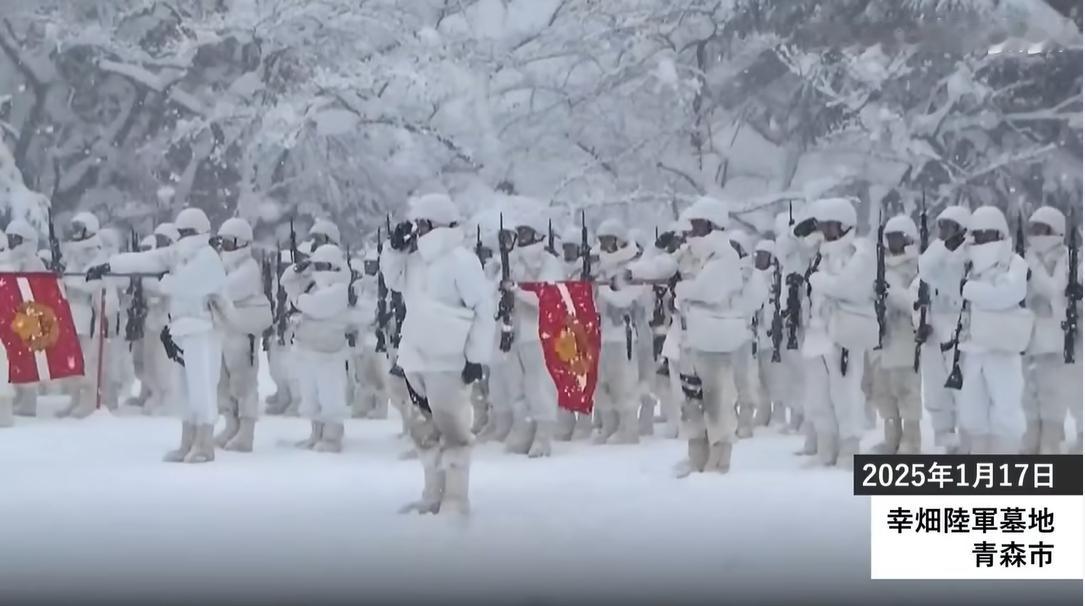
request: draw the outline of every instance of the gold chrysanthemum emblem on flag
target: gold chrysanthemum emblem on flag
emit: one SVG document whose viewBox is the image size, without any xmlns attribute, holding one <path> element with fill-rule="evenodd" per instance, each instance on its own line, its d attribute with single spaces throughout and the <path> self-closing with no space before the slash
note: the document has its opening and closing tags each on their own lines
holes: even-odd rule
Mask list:
<svg viewBox="0 0 1085 606">
<path fill-rule="evenodd" d="M 60 328 L 57 317 L 53 309 L 46 305 L 32 301 L 21 303 L 12 320 L 12 330 L 28 348 L 34 351 L 44 351 L 56 344 L 60 335 Z"/>
<path fill-rule="evenodd" d="M 566 324 L 555 339 L 554 350 L 561 362 L 568 366 L 571 371 L 577 375 L 587 375 L 591 361 L 587 353 L 588 336 L 582 324 L 568 317 Z"/>
</svg>

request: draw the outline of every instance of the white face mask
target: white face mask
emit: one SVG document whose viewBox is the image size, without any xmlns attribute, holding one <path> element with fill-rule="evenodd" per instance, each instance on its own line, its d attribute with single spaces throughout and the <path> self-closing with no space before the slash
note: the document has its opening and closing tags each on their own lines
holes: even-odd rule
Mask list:
<svg viewBox="0 0 1085 606">
<path fill-rule="evenodd" d="M 436 227 L 417 239 L 419 254 L 427 261 L 432 261 L 436 259 L 456 245 L 463 242 L 463 237 L 462 230 L 457 227 Z"/>
<path fill-rule="evenodd" d="M 986 270 L 1007 259 L 1012 252 L 1012 243 L 1008 240 L 1000 240 L 979 245 L 973 244 L 968 247 L 968 253 L 972 266 L 973 271 L 978 273 Z"/>
<path fill-rule="evenodd" d="M 240 264 L 249 253 L 248 247 L 230 251 L 222 251 L 220 255 L 225 265 L 232 268 Z"/>
<path fill-rule="evenodd" d="M 342 273 L 338 271 L 318 271 L 313 273 L 313 279 L 318 288 L 325 288 L 338 282 L 342 281 Z"/>
<path fill-rule="evenodd" d="M 1037 252 L 1042 254 L 1047 252 L 1059 245 L 1062 241 L 1062 237 L 1057 235 L 1040 235 L 1036 236 L 1028 236 L 1027 240 L 1029 248 L 1033 249 Z"/>
</svg>

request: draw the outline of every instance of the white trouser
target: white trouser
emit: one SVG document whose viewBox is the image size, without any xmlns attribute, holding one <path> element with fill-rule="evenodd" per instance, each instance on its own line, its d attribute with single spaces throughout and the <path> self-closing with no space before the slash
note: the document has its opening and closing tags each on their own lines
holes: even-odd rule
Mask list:
<svg viewBox="0 0 1085 606">
<path fill-rule="evenodd" d="M 426 469 L 446 468 L 450 465 L 468 467 L 470 463 L 470 452 L 473 441 L 471 430 L 473 412 L 470 404 L 469 391 L 463 383 L 460 371 L 440 371 L 436 372 L 408 373 L 406 378 L 414 392 L 427 399 L 431 414 L 411 414 L 410 435 L 419 452 L 422 464 Z"/>
<path fill-rule="evenodd" d="M 519 343 L 514 347 L 509 360 L 509 365 L 515 367 L 511 373 L 506 373 L 506 379 L 518 379 L 518 383 L 511 385 L 514 390 L 512 401 L 514 411 L 517 419 L 527 419 L 532 421 L 553 422 L 557 416 L 557 389 L 548 372 L 540 343 L 536 341 Z"/>
<path fill-rule="evenodd" d="M 834 346 L 831 354 L 806 359 L 806 367 L 804 388 L 806 392 L 804 411 L 819 436 L 837 436 L 840 440 L 859 439 L 862 435 L 866 423 L 865 399 L 861 389 L 864 363 L 862 350 L 850 350 L 846 375 L 840 372 L 841 348 Z"/>
<path fill-rule="evenodd" d="M 702 400 L 683 397 L 681 431 L 686 439 L 706 438 L 710 444 L 734 441 L 738 423 L 734 404 L 737 394 L 735 379 L 737 368 L 735 356 L 749 357 L 749 351 L 743 348 L 738 354 L 695 352 L 690 352 L 682 374 L 690 372 L 701 380 Z"/>
<path fill-rule="evenodd" d="M 626 354 L 626 346 L 624 342 L 605 343 L 604 341 L 600 357 L 596 404 L 600 412 L 612 412 L 622 414 L 635 414 L 638 404 L 638 362 L 636 356 L 630 361 Z"/>
<path fill-rule="evenodd" d="M 179 404 L 183 421 L 199 425 L 213 425 L 218 417 L 217 390 L 222 364 L 222 336 L 216 332 L 200 332 L 187 335 L 173 337 L 174 342 L 183 352 L 184 367 L 174 364 L 174 371 L 177 375 L 177 383 L 179 387 L 174 394 Z"/>
<path fill-rule="evenodd" d="M 269 365 L 269 373 L 279 392 L 297 398 L 297 385 L 295 374 L 291 370 L 295 363 L 294 357 L 291 345 L 280 345 L 274 335 L 267 353 Z"/>
<path fill-rule="evenodd" d="M 380 400 L 387 397 L 385 390 L 385 375 L 382 362 L 384 355 L 368 348 L 360 351 L 353 349 L 350 362 L 352 372 L 348 382 L 352 387 L 353 394 L 350 403 L 360 403 L 361 410 L 368 411 L 377 408 L 383 409 L 383 404 Z"/>
<path fill-rule="evenodd" d="M 960 407 L 959 420 L 961 427 L 972 436 L 992 436 L 1005 442 L 1005 448 L 1013 448 L 1012 453 L 1016 453 L 1025 428 L 1025 417 L 1022 405 L 1024 382 L 1022 367 L 1022 356 L 1018 354 L 991 352 L 961 352 L 963 383 L 959 396 Z"/>
<path fill-rule="evenodd" d="M 905 367 L 883 368 L 879 366 L 874 369 L 873 391 L 872 398 L 878 407 L 878 411 L 883 420 L 894 419 L 902 421 L 919 421 L 922 413 L 922 406 L 920 400 L 920 377 L 910 366 Z"/>
<path fill-rule="evenodd" d="M 1024 359 L 1025 387 L 1022 401 L 1025 418 L 1028 422 L 1040 422 L 1041 439 L 1046 438 L 1060 444 L 1065 436 L 1064 425 L 1067 413 L 1071 408 L 1080 408 L 1081 404 L 1080 394 L 1081 368 L 1076 364 L 1066 364 L 1062 353 L 1030 356 Z"/>
<path fill-rule="evenodd" d="M 959 391 L 945 388 L 945 383 L 952 367 L 952 350 L 942 353 L 939 343 L 933 337 L 921 346 L 920 362 L 922 398 L 925 408 L 930 414 L 932 425 L 936 435 L 954 432 L 958 423 L 959 405 Z"/>
<path fill-rule="evenodd" d="M 489 379 L 490 402 L 494 413 L 498 415 L 508 415 L 521 421 L 526 418 L 526 407 L 517 405 L 517 401 L 520 395 L 520 386 L 524 384 L 523 369 L 520 363 L 516 360 L 513 351 L 506 354 L 496 353 L 490 366 Z"/>
<path fill-rule="evenodd" d="M 741 417 L 746 421 L 752 420 L 754 412 L 761 400 L 761 388 L 757 360 L 752 354 L 748 342 L 732 354 L 734 369 L 734 381 L 736 392 L 735 406 L 741 413 Z"/>
<path fill-rule="evenodd" d="M 349 415 L 346 400 L 347 363 L 348 353 L 346 348 L 333 352 L 316 352 L 299 347 L 294 350 L 301 400 L 299 412 L 302 416 L 311 420 L 326 423 L 342 423 Z"/>
<path fill-rule="evenodd" d="M 771 361 L 771 349 L 760 348 L 758 357 L 759 374 L 762 390 L 772 402 L 782 404 L 798 414 L 802 414 L 802 399 L 799 395 L 803 393 L 803 359 L 797 350 L 781 350 L 780 361 L 775 363 Z"/>
<path fill-rule="evenodd" d="M 218 406 L 221 413 L 227 416 L 255 419 L 259 417 L 259 406 L 257 392 L 258 363 L 254 350 L 250 350 L 250 335 L 227 333 L 223 341 L 223 363 L 222 372 L 218 385 Z M 253 348 L 258 346 L 254 341 Z"/>
</svg>

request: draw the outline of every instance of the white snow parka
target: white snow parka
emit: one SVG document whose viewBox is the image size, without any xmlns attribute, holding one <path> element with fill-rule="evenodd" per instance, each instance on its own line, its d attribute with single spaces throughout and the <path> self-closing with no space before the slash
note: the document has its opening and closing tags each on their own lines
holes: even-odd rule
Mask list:
<svg viewBox="0 0 1085 606">
<path fill-rule="evenodd" d="M 1064 336 L 1062 327 L 1065 317 L 1067 305 L 1066 288 L 1069 278 L 1069 262 L 1068 249 L 1065 245 L 1060 244 L 1044 252 L 1031 248 L 1026 251 L 1025 260 L 1031 275 L 1028 281 L 1028 306 L 1035 315 L 1035 325 L 1027 353 L 1031 355 L 1062 353 L 1064 346 Z"/>
<path fill-rule="evenodd" d="M 804 357 L 815 357 L 831 354 L 834 345 L 852 350 L 868 350 L 877 346 L 878 330 L 874 307 L 874 283 L 876 275 L 876 261 L 873 249 L 867 240 L 854 236 L 854 228 L 836 241 L 820 243 L 819 250 L 821 258 L 817 268 L 809 278 L 810 293 L 809 314 L 810 319 L 802 346 Z"/>
<path fill-rule="evenodd" d="M 734 351 L 749 340 L 751 336 L 748 325 L 753 308 L 743 293 L 745 282 L 738 255 L 724 231 L 714 231 L 701 238 L 690 238 L 691 253 L 703 262 L 702 269 L 689 279 L 684 279 L 675 287 L 675 299 L 678 310 L 685 322 L 682 340 L 683 348 L 697 351 L 723 353 Z"/>
<path fill-rule="evenodd" d="M 349 274 L 345 271 L 312 271 L 296 272 L 291 265 L 282 275 L 282 281 L 290 303 L 298 310 L 294 332 L 294 343 L 302 349 L 325 353 L 335 353 L 345 350 L 347 345 L 346 334 L 351 319 L 348 304 L 348 292 Z"/>
<path fill-rule="evenodd" d="M 380 268 L 390 289 L 402 292 L 406 311 L 397 363 L 406 372 L 438 372 L 461 371 L 467 361 L 484 365 L 490 363 L 495 341 L 495 299 L 492 283 L 487 280 L 477 257 L 463 246 L 464 236 L 459 227 L 439 227 L 418 238 L 416 252 L 397 251 L 387 247 L 381 255 Z"/>
<path fill-rule="evenodd" d="M 168 324 L 171 335 L 175 337 L 213 331 L 215 327 L 211 306 L 211 298 L 223 296 L 226 280 L 226 272 L 222 261 L 217 252 L 210 246 L 208 234 L 195 234 L 183 238 L 169 247 L 142 252 L 119 253 L 108 260 L 111 270 L 118 273 L 140 272 L 153 273 L 165 273 L 159 284 L 159 291 L 167 298 Z"/>
</svg>

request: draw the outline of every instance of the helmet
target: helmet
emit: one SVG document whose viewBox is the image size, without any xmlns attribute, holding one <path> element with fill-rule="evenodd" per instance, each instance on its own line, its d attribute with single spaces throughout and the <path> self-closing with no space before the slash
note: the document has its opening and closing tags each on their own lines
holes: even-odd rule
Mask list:
<svg viewBox="0 0 1085 606">
<path fill-rule="evenodd" d="M 222 238 L 232 238 L 236 239 L 238 243 L 251 243 L 253 239 L 253 231 L 251 225 L 244 219 L 235 217 L 226 220 L 220 227 L 217 234 Z"/>
<path fill-rule="evenodd" d="M 460 211 L 447 194 L 434 193 L 411 199 L 409 203 L 408 219 L 412 221 L 427 220 L 438 226 L 450 226 L 460 221 Z"/>
<path fill-rule="evenodd" d="M 687 220 L 701 220 L 711 222 L 717 229 L 726 229 L 730 223 L 729 209 L 727 204 L 715 198 L 706 196 L 702 196 L 684 213 Z"/>
<path fill-rule="evenodd" d="M 173 223 L 166 222 L 158 225 L 155 229 L 153 234 L 163 236 L 171 242 L 175 242 L 181 238 L 177 228 Z"/>
<path fill-rule="evenodd" d="M 37 251 L 39 235 L 37 230 L 32 227 L 29 223 L 21 219 L 15 219 L 9 223 L 6 229 L 8 248 L 14 251 Z"/>
<path fill-rule="evenodd" d="M 1066 219 L 1062 212 L 1050 206 L 1042 206 L 1035 211 L 1029 218 L 1029 223 L 1039 223 L 1047 225 L 1052 229 L 1054 235 L 1064 236 L 1066 228 Z"/>
<path fill-rule="evenodd" d="M 884 231 L 885 234 L 896 233 L 902 233 L 913 242 L 917 242 L 919 239 L 918 229 L 915 223 L 909 216 L 901 214 L 891 217 L 886 223 Z"/>
<path fill-rule="evenodd" d="M 201 209 L 193 207 L 182 209 L 178 214 L 174 223 L 179 233 L 188 230 L 194 231 L 195 234 L 209 234 L 211 227 L 209 220 L 206 215 Z"/>
<path fill-rule="evenodd" d="M 839 197 L 837 198 L 826 198 L 816 201 L 813 208 L 813 215 L 816 220 L 820 222 L 836 222 L 841 224 L 844 228 L 855 227 L 857 220 L 857 214 L 851 199 Z"/>
<path fill-rule="evenodd" d="M 98 233 L 100 227 L 100 223 L 96 217 L 91 213 L 87 212 L 80 212 L 73 216 L 70 222 L 72 234 L 77 235 L 80 240 L 85 239 Z"/>
<path fill-rule="evenodd" d="M 727 236 L 731 242 L 738 245 L 742 249 L 743 254 L 753 254 L 752 245 L 752 239 L 745 231 L 738 229 L 734 229 L 732 230 L 727 230 Z"/>
<path fill-rule="evenodd" d="M 973 232 L 980 231 L 998 231 L 1003 238 L 1008 238 L 1010 233 L 1007 221 L 1001 210 L 993 206 L 981 206 L 973 212 L 967 225 L 968 229 Z"/>
<path fill-rule="evenodd" d="M 334 244 L 325 244 L 316 249 L 309 259 L 315 267 L 319 264 L 330 264 L 332 271 L 341 270 L 345 265 L 345 258 L 340 248 Z"/>
<path fill-rule="evenodd" d="M 140 250 L 151 250 L 157 248 L 156 243 L 156 239 L 154 235 L 148 235 L 141 239 L 139 243 Z"/>
<path fill-rule="evenodd" d="M 596 232 L 596 238 L 609 237 L 613 237 L 626 242 L 629 234 L 623 223 L 616 219 L 611 218 L 603 221 Z"/>
<path fill-rule="evenodd" d="M 329 242 L 337 244 L 341 242 L 340 235 L 340 231 L 337 225 L 330 221 L 323 219 L 316 219 L 308 234 L 311 239 L 315 236 L 322 235 L 326 237 Z"/>
<path fill-rule="evenodd" d="M 966 206 L 948 206 L 937 216 L 936 221 L 939 222 L 946 220 L 951 221 L 959 225 L 963 228 L 967 228 L 970 224 L 971 212 Z"/>
<path fill-rule="evenodd" d="M 763 239 L 758 241 L 755 247 L 755 251 L 761 251 L 769 253 L 774 255 L 775 244 L 773 240 Z"/>
</svg>

